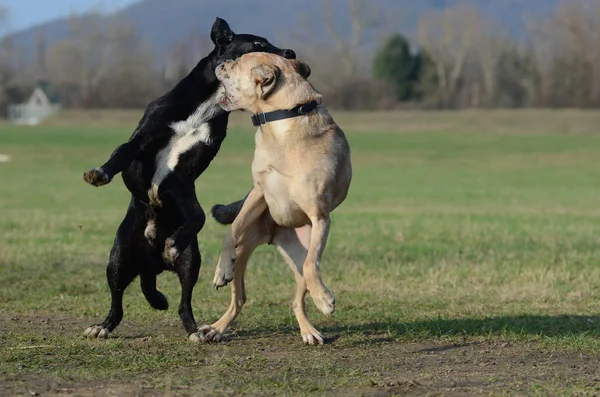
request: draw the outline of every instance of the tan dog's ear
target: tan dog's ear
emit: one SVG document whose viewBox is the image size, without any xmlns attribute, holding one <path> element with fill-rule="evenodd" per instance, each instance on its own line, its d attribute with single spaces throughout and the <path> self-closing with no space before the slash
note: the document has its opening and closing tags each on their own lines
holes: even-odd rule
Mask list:
<svg viewBox="0 0 600 397">
<path fill-rule="evenodd" d="M 252 68 L 251 71 L 255 84 L 260 87 L 261 93 L 261 99 L 266 99 L 272 92 L 275 87 L 281 71 L 279 67 L 273 65 L 273 67 L 266 65 L 260 65 Z"/>
<path fill-rule="evenodd" d="M 301 61 L 297 60 L 293 59 L 295 60 L 290 60 L 290 61 L 297 73 L 301 75 L 304 79 L 306 79 L 310 76 L 311 72 L 311 68 L 305 63 Z"/>
</svg>

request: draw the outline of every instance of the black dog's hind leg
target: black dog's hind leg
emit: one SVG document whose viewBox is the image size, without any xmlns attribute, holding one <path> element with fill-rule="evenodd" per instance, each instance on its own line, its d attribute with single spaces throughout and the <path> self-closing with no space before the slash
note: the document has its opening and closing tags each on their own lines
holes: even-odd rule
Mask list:
<svg viewBox="0 0 600 397">
<path fill-rule="evenodd" d="M 193 290 L 198 279 L 201 265 L 201 256 L 197 240 L 194 240 L 177 260 L 175 268 L 180 281 L 182 290 L 180 303 L 178 311 L 182 324 L 186 331 L 190 340 L 196 342 L 200 340 L 197 333 L 198 329 L 192 310 L 192 298 Z"/>
<path fill-rule="evenodd" d="M 169 306 L 168 301 L 164 294 L 157 290 L 156 285 L 156 281 L 157 275 L 155 269 L 152 268 L 147 270 L 142 270 L 140 274 L 140 281 L 142 292 L 148 302 L 152 308 L 159 310 L 167 310 Z"/>
<path fill-rule="evenodd" d="M 136 217 L 135 203 L 132 201 L 125 217 L 118 229 L 110 254 L 106 274 L 111 294 L 111 303 L 109 312 L 104 321 L 98 324 L 93 325 L 86 329 L 85 334 L 91 338 L 106 338 L 119 324 L 123 317 L 123 309 L 122 302 L 124 291 L 138 274 L 140 278 L 143 294 L 154 309 L 164 310 L 168 309 L 168 303 L 163 294 L 156 290 L 156 281 L 157 267 L 161 259 L 159 253 L 155 259 L 151 256 L 152 251 L 143 234 L 143 224 Z"/>
<path fill-rule="evenodd" d="M 107 338 L 112 331 L 118 326 L 123 317 L 123 313 L 122 300 L 124 291 L 138 274 L 138 269 L 132 262 L 132 229 L 134 228 L 135 216 L 134 208 L 130 206 L 124 219 L 119 227 L 110 253 L 109 260 L 106 270 L 106 274 L 111 294 L 111 303 L 109 312 L 105 319 L 102 323 L 96 324 L 91 326 L 85 330 L 85 335 L 91 338 Z"/>
<path fill-rule="evenodd" d="M 137 269 L 127 265 L 130 259 L 126 247 L 122 246 L 117 237 L 114 245 L 110 253 L 110 257 L 106 269 L 106 277 L 110 291 L 110 310 L 104 320 L 99 324 L 95 324 L 85 330 L 85 334 L 90 338 L 108 338 L 108 334 L 114 330 L 119 324 L 123 318 L 123 294 L 128 286 L 137 275 Z"/>
</svg>

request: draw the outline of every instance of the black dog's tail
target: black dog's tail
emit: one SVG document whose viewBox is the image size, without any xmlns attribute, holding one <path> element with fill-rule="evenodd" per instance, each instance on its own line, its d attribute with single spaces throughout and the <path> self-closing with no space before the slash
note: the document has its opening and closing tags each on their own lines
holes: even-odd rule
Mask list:
<svg viewBox="0 0 600 397">
<path fill-rule="evenodd" d="M 159 310 L 167 310 L 169 305 L 166 297 L 161 292 L 156 289 L 156 275 L 150 275 L 140 274 L 140 281 L 143 294 L 152 308 Z"/>
<path fill-rule="evenodd" d="M 212 207 L 211 212 L 212 217 L 219 223 L 223 225 L 227 225 L 232 224 L 235 219 L 239 213 L 249 193 L 242 199 L 234 202 L 227 205 L 219 204 Z"/>
</svg>

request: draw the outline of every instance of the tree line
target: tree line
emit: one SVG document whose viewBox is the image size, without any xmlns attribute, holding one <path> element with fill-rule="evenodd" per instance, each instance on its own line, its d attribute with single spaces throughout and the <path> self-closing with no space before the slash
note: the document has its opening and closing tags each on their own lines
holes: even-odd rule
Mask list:
<svg viewBox="0 0 600 397">
<path fill-rule="evenodd" d="M 433 10 L 420 16 L 414 33 L 403 35 L 397 21 L 386 21 L 385 14 L 366 0 L 349 0 L 346 12 L 350 29 L 341 32 L 333 21 L 334 8 L 323 0 L 323 21 L 307 21 L 305 32 L 311 32 L 310 23 L 327 26 L 328 40 L 307 37 L 278 44 L 293 48 L 313 69 L 311 80 L 324 95 L 329 107 L 346 109 L 388 109 L 405 107 L 439 109 L 485 108 L 556 107 L 596 108 L 600 106 L 600 0 L 567 1 L 557 7 L 550 16 L 528 23 L 526 38 L 515 39 L 476 8 L 463 3 L 441 10 Z M 143 41 L 129 22 L 92 13 L 70 18 L 68 38 L 49 45 L 44 35 L 39 35 L 33 57 L 27 55 L 6 35 L 0 42 L 0 111 L 5 112 L 6 104 L 25 100 L 39 80 L 47 81 L 63 106 L 81 108 L 140 108 L 170 88 L 191 70 L 195 63 L 213 47 L 204 32 L 192 32 L 173 47 L 165 60 L 158 65 L 152 52 L 152 47 Z M 7 17 L 6 11 L 0 8 L 0 37 Z M 368 37 L 381 37 L 374 51 Z"/>
<path fill-rule="evenodd" d="M 386 39 L 375 56 L 372 71 L 373 78 L 388 83 L 392 88 L 394 99 L 399 103 L 412 103 L 422 107 L 447 109 L 458 108 L 574 107 L 581 108 L 594 108 L 600 106 L 600 47 L 597 42 L 600 35 L 600 0 L 585 2 L 565 1 L 549 18 L 530 22 L 525 40 L 517 41 L 495 26 L 494 22 L 480 14 L 477 9 L 464 5 L 460 5 L 441 11 L 428 13 L 419 21 L 417 35 L 413 42 L 398 33 Z"/>
</svg>

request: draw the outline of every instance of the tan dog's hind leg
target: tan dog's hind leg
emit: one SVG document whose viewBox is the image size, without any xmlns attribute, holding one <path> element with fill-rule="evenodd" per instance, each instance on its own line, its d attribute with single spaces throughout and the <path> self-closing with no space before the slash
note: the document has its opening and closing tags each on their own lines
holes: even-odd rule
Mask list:
<svg viewBox="0 0 600 397">
<path fill-rule="evenodd" d="M 203 341 L 213 341 L 217 342 L 221 341 L 225 331 L 240 312 L 246 300 L 244 277 L 250 250 L 241 249 L 234 263 L 230 264 L 234 269 L 233 283 L 231 285 L 231 302 L 229 307 L 223 316 L 216 322 L 211 325 L 204 325 L 199 328 L 199 338 Z M 231 262 L 229 255 L 233 255 L 234 247 L 230 229 L 228 229 L 224 238 L 221 256 L 219 260 L 219 267 L 225 262 Z"/>
<path fill-rule="evenodd" d="M 322 255 L 325 248 L 328 236 L 330 221 L 328 217 L 311 217 L 312 228 L 310 238 L 310 242 L 306 259 L 303 265 L 303 276 L 313 301 L 317 307 L 326 315 L 332 314 L 335 309 L 335 298 L 324 284 L 321 278 L 319 269 Z"/>
<path fill-rule="evenodd" d="M 311 228 L 309 225 L 298 229 L 284 228 L 278 228 L 273 244 L 277 246 L 278 250 L 292 270 L 296 281 L 296 287 L 295 296 L 292 305 L 295 316 L 299 324 L 302 338 L 304 343 L 314 345 L 319 344 L 323 344 L 324 339 L 320 332 L 313 327 L 308 318 L 305 309 L 305 297 L 307 290 L 306 283 L 302 275 L 302 267 L 307 255 L 309 244 Z"/>
<path fill-rule="evenodd" d="M 245 286 L 244 281 L 244 275 L 249 258 L 254 250 L 260 245 L 267 243 L 272 239 L 271 233 L 266 232 L 272 230 L 270 216 L 265 214 L 253 223 L 248 225 L 243 235 L 244 237 L 237 248 L 234 246 L 230 228 L 228 229 L 223 240 L 222 248 L 218 266 L 232 266 L 234 269 L 233 283 L 231 285 L 231 302 L 229 307 L 225 313 L 218 321 L 211 325 L 206 325 L 199 327 L 198 339 L 204 341 L 220 341 L 224 333 L 231 323 L 239 314 L 246 300 Z M 236 260 L 232 262 L 232 256 L 236 256 Z"/>
<path fill-rule="evenodd" d="M 225 248 L 225 239 L 229 239 L 228 244 L 232 244 L 234 248 L 230 250 L 232 255 L 231 260 L 220 260 L 216 268 L 213 283 L 213 287 L 218 288 L 227 285 L 230 281 L 234 279 L 234 269 L 233 265 L 236 261 L 237 253 L 237 247 L 241 244 L 241 240 L 246 238 L 246 236 L 252 232 L 250 225 L 258 221 L 260 217 L 268 208 L 261 189 L 254 187 L 247 197 L 239 213 L 232 224 L 230 229 L 222 242 Z M 224 254 L 223 248 L 221 258 Z"/>
<path fill-rule="evenodd" d="M 255 186 L 248 195 L 240 211 L 231 226 L 231 235 L 236 246 L 240 244 L 241 233 L 247 233 L 248 226 L 256 221 L 268 208 L 268 207 L 264 197 L 263 191 Z"/>
</svg>

